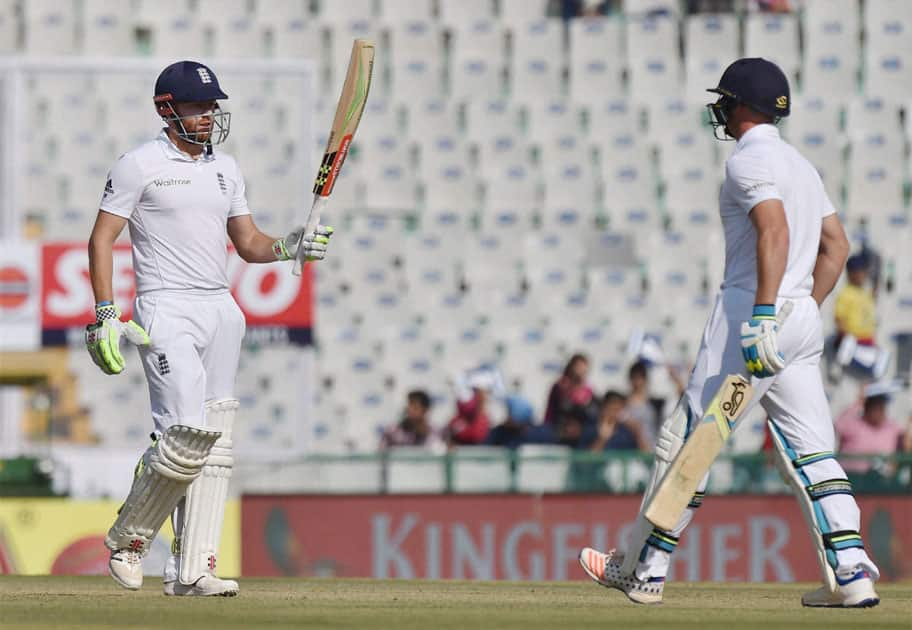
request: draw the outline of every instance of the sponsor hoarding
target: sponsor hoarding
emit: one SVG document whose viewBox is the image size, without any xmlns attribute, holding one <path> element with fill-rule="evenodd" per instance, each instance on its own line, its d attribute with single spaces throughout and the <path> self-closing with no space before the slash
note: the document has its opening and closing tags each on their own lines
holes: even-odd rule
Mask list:
<svg viewBox="0 0 912 630">
<path fill-rule="evenodd" d="M 0 351 L 29 351 L 37 349 L 40 344 L 40 313 L 39 300 L 41 277 L 39 269 L 39 252 L 37 244 L 17 241 L 2 241 L 0 245 Z"/>
<path fill-rule="evenodd" d="M 246 263 L 232 252 L 228 260 L 228 276 L 232 293 L 245 315 L 248 328 L 247 341 L 310 344 L 313 314 L 311 291 L 312 276 L 309 264 L 300 278 L 292 275 L 290 269 L 291 262 L 262 265 Z M 85 243 L 47 243 L 41 249 L 41 318 L 42 340 L 45 345 L 59 345 L 68 343 L 68 335 L 72 335 L 74 343 L 81 342 L 85 325 L 94 320 L 94 301 L 88 269 L 88 257 Z M 126 316 L 130 316 L 135 290 L 130 245 L 117 244 L 114 251 L 113 291 L 115 300 Z"/>
<path fill-rule="evenodd" d="M 575 558 L 583 545 L 607 550 L 626 540 L 639 505 L 640 497 L 594 495 L 314 496 L 246 496 L 242 498 L 242 574 L 249 576 L 331 576 L 393 578 L 442 578 L 498 580 L 561 580 L 585 578 Z M 809 535 L 795 500 L 789 496 L 709 496 L 683 537 L 673 558 L 671 578 L 690 581 L 818 581 L 818 570 Z M 912 496 L 862 497 L 863 533 L 868 551 L 879 565 L 885 581 L 912 577 Z"/>
<path fill-rule="evenodd" d="M 104 546 L 104 536 L 115 518 L 121 503 L 112 501 L 75 501 L 68 499 L 20 499 L 4 498 L 0 503 L 0 574 L 43 575 L 106 575 L 109 552 Z M 240 572 L 240 554 L 239 501 L 227 502 L 223 532 L 218 560 L 219 574 L 227 576 L 237 576 Z M 161 575 L 173 536 L 169 519 L 162 528 L 143 564 L 146 575 Z"/>
</svg>

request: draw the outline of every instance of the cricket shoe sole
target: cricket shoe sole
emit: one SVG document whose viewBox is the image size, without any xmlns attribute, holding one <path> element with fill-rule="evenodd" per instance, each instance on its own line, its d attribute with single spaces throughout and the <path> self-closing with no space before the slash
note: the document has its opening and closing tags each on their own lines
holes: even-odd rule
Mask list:
<svg viewBox="0 0 912 630">
<path fill-rule="evenodd" d="M 622 570 L 623 554 L 617 554 L 613 549 L 606 554 L 591 548 L 586 547 L 579 553 L 579 561 L 582 568 L 592 580 L 605 587 L 620 590 L 633 602 L 641 604 L 662 604 L 665 577 L 641 580 L 630 574 L 625 574 Z"/>
</svg>

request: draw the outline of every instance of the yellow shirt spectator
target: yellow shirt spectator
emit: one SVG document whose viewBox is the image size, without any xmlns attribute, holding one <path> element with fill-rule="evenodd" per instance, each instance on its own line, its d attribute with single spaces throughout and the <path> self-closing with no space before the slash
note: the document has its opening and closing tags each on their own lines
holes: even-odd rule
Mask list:
<svg viewBox="0 0 912 630">
<path fill-rule="evenodd" d="M 874 340 L 876 329 L 876 315 L 874 298 L 871 292 L 862 286 L 847 284 L 842 289 L 837 296 L 835 308 L 835 316 L 838 328 L 842 334 L 849 334 L 864 342 L 870 342 Z"/>
</svg>

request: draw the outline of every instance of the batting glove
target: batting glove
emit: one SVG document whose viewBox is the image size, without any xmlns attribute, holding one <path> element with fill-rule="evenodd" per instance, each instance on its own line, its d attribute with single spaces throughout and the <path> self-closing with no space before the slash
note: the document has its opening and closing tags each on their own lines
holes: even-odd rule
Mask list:
<svg viewBox="0 0 912 630">
<path fill-rule="evenodd" d="M 149 345 L 150 339 L 145 330 L 132 320 L 126 322 L 120 321 L 121 311 L 111 303 L 101 303 L 95 306 L 96 322 L 86 327 L 85 340 L 87 349 L 94 363 L 106 374 L 119 374 L 124 370 L 125 364 L 124 359 L 120 351 L 120 340 L 122 336 L 131 343 L 138 346 Z"/>
<path fill-rule="evenodd" d="M 749 374 L 760 379 L 772 376 L 783 370 L 785 366 L 785 358 L 778 348 L 777 335 L 779 328 L 788 316 L 792 309 L 792 301 L 784 304 L 777 317 L 775 310 L 775 305 L 754 305 L 752 319 L 741 324 L 741 342 L 742 352 Z"/>
<path fill-rule="evenodd" d="M 274 242 L 273 249 L 276 259 L 281 261 L 295 259 L 299 247 L 303 248 L 303 256 L 305 261 L 319 261 L 325 258 L 330 238 L 334 232 L 334 227 L 318 225 L 314 232 L 302 236 L 304 226 L 298 226 L 285 237 Z"/>
</svg>

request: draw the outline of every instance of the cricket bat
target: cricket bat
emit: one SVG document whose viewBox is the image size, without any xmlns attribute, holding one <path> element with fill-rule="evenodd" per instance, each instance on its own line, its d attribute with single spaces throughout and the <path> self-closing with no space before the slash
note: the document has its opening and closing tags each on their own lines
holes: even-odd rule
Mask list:
<svg viewBox="0 0 912 630">
<path fill-rule="evenodd" d="M 315 180 L 313 191 L 314 197 L 302 236 L 313 232 L 320 222 L 321 214 L 332 191 L 339 172 L 344 162 L 367 100 L 372 74 L 374 55 L 374 45 L 371 40 L 358 39 L 353 42 L 352 52 L 346 76 L 333 121 L 324 155 Z M 300 243 L 293 268 L 294 275 L 300 275 L 303 267 L 303 252 Z"/>
<path fill-rule="evenodd" d="M 741 375 L 733 374 L 726 377 L 717 393 L 708 406 L 702 419 L 693 430 L 664 475 L 645 512 L 645 518 L 662 531 L 672 531 L 695 493 L 700 482 L 718 455 L 737 421 L 747 407 L 752 395 L 752 387 L 749 381 Z"/>
</svg>

